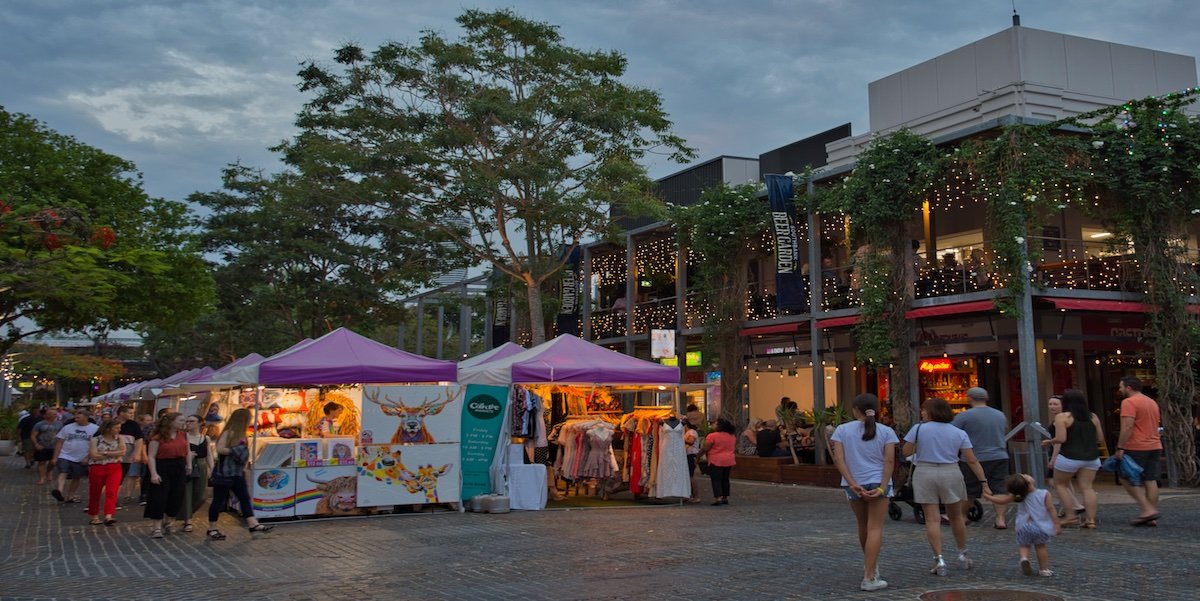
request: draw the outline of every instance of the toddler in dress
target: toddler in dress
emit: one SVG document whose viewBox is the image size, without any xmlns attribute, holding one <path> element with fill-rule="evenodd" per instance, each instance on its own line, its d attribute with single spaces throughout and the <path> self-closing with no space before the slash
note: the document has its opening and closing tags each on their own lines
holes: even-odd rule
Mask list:
<svg viewBox="0 0 1200 601">
<path fill-rule="evenodd" d="M 1009 503 L 1019 503 L 1016 524 L 1016 533 L 1020 556 L 1019 565 L 1022 572 L 1026 575 L 1033 575 L 1034 571 L 1029 556 L 1031 546 L 1035 549 L 1039 567 L 1038 575 L 1046 577 L 1052 576 L 1046 544 L 1053 536 L 1061 533 L 1061 526 L 1058 522 L 1052 500 L 1047 491 L 1037 488 L 1033 478 L 1027 474 L 1015 474 L 1004 480 L 1008 493 L 999 495 L 983 493 L 983 497 L 1000 508 Z"/>
</svg>

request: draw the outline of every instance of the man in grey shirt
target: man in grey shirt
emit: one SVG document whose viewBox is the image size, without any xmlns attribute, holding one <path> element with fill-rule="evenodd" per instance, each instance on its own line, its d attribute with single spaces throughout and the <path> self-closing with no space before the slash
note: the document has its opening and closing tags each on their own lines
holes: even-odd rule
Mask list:
<svg viewBox="0 0 1200 601">
<path fill-rule="evenodd" d="M 1002 412 L 988 405 L 989 394 L 983 388 L 975 387 L 966 391 L 971 408 L 956 415 L 951 423 L 966 432 L 974 448 L 974 452 L 982 467 L 991 491 L 1004 491 L 1004 481 L 1010 474 L 1009 459 L 1005 437 L 1008 427 L 1008 420 Z M 964 502 L 969 505 L 972 499 L 980 498 L 982 491 L 982 484 L 965 464 L 960 462 L 969 498 Z M 998 529 L 1007 529 L 1005 510 L 999 507 L 994 507 L 996 516 L 994 526 Z"/>
</svg>

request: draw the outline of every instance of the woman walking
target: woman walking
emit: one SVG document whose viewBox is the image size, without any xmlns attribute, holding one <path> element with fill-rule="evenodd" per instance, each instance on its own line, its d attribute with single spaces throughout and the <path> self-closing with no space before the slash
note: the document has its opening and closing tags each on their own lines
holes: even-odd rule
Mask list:
<svg viewBox="0 0 1200 601">
<path fill-rule="evenodd" d="M 1066 499 L 1072 498 L 1069 486 L 1073 479 L 1083 501 L 1085 519 L 1081 525 L 1078 517 L 1063 523 L 1090 529 L 1096 528 L 1096 515 L 1098 503 L 1093 484 L 1100 466 L 1098 441 L 1102 438 L 1103 434 L 1099 418 L 1089 411 L 1085 396 L 1080 390 L 1068 389 L 1062 395 L 1063 411 L 1054 418 L 1055 437 L 1042 442 L 1043 446 L 1057 446 L 1058 450 L 1054 465 L 1053 483 L 1058 496 L 1066 508 Z"/>
<path fill-rule="evenodd" d="M 863 577 L 860 588 L 866 592 L 886 588 L 888 583 L 879 577 L 878 561 L 883 537 L 883 526 L 891 493 L 891 478 L 894 466 L 896 445 L 899 441 L 894 431 L 885 425 L 875 423 L 880 400 L 872 393 L 858 395 L 852 402 L 852 414 L 855 420 L 838 426 L 831 438 L 833 460 L 842 477 L 841 483 L 857 522 L 859 543 L 864 553 Z"/>
<path fill-rule="evenodd" d="M 727 505 L 730 492 L 730 475 L 735 462 L 736 428 L 732 423 L 723 418 L 718 418 L 716 425 L 716 430 L 707 436 L 698 457 L 707 457 L 709 466 L 708 471 L 711 481 L 714 498 L 712 505 Z"/>
<path fill-rule="evenodd" d="M 126 444 L 119 436 L 120 424 L 113 419 L 102 424 L 96 436 L 91 439 L 88 454 L 89 463 L 88 472 L 89 495 L 88 502 L 88 513 L 91 517 L 90 524 L 95 525 L 105 524 L 112 527 L 116 522 L 114 517 L 122 476 L 121 462 L 126 450 Z M 104 522 L 100 518 L 100 500 L 102 493 L 104 498 Z"/>
<path fill-rule="evenodd" d="M 203 422 L 201 417 L 197 415 L 193 415 L 185 417 L 185 432 L 191 454 L 191 472 L 186 482 L 183 500 L 180 511 L 176 517 L 184 522 L 182 532 L 193 532 L 192 518 L 197 509 L 204 503 L 207 494 L 208 482 L 208 476 L 213 466 L 213 459 L 210 450 L 210 440 L 201 430 Z"/>
<path fill-rule="evenodd" d="M 249 449 L 245 433 L 250 423 L 251 415 L 248 409 L 242 408 L 234 411 L 226 421 L 225 428 L 216 440 L 215 449 L 217 458 L 211 479 L 213 483 L 213 497 L 209 507 L 206 536 L 212 540 L 223 540 L 227 537 L 216 527 L 220 510 L 225 507 L 231 493 L 237 498 L 251 534 L 267 532 L 274 528 L 259 523 L 254 515 L 245 477 L 245 472 L 249 457 Z"/>
<path fill-rule="evenodd" d="M 1067 489 L 1067 498 L 1059 497 L 1060 509 L 1056 515 L 1060 518 L 1065 517 L 1069 511 L 1074 510 L 1074 516 L 1065 522 L 1069 525 L 1076 524 L 1086 513 L 1082 504 L 1078 499 L 1073 485 L 1069 481 Z M 1051 440 L 1056 436 L 1055 418 L 1063 412 L 1062 395 L 1051 395 L 1047 403 L 1049 422 L 1048 430 Z M 1060 445 L 1053 443 L 1051 454 L 1047 464 L 1047 478 L 1050 482 L 1051 489 L 1053 489 L 1053 467 L 1060 451 Z"/>
<path fill-rule="evenodd" d="M 968 556 L 967 546 L 964 501 L 967 497 L 964 479 L 958 464 L 960 454 L 982 486 L 984 492 L 991 494 L 984 471 L 974 454 L 970 440 L 966 432 L 952 425 L 953 413 L 946 401 L 940 398 L 925 400 L 921 412 L 922 423 L 911 429 L 905 436 L 904 455 L 915 455 L 915 469 L 913 477 L 914 501 L 921 505 L 926 516 L 926 534 L 936 560 L 929 573 L 939 576 L 946 576 L 947 568 L 942 555 L 940 521 L 931 517 L 939 515 L 939 504 L 944 504 L 956 544 L 958 563 L 964 569 L 971 569 L 974 561 Z"/>
<path fill-rule="evenodd" d="M 172 532 L 173 517 L 179 513 L 183 500 L 187 477 L 191 470 L 190 451 L 184 431 L 185 418 L 182 413 L 166 412 L 158 419 L 151 434 L 147 449 L 147 461 L 150 483 L 144 517 L 158 521 L 151 533 L 151 538 L 160 538 Z"/>
</svg>

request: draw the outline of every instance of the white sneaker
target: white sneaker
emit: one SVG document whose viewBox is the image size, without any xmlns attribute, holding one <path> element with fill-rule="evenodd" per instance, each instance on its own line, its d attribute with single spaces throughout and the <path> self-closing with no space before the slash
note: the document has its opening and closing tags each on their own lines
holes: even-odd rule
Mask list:
<svg viewBox="0 0 1200 601">
<path fill-rule="evenodd" d="M 930 570 L 930 574 L 938 576 L 947 576 L 947 567 L 942 557 L 938 555 L 935 566 Z"/>
<path fill-rule="evenodd" d="M 966 551 L 964 551 L 959 553 L 957 560 L 962 568 L 966 570 L 971 570 L 974 564 L 972 558 L 968 557 Z"/>
<path fill-rule="evenodd" d="M 860 589 L 864 591 L 874 591 L 883 589 L 887 587 L 889 583 L 877 577 L 871 580 L 864 580 L 861 582 Z"/>
<path fill-rule="evenodd" d="M 1022 558 L 1019 563 L 1021 571 L 1024 575 L 1029 576 L 1034 575 L 1034 570 L 1032 566 L 1031 561 L 1027 558 Z"/>
</svg>

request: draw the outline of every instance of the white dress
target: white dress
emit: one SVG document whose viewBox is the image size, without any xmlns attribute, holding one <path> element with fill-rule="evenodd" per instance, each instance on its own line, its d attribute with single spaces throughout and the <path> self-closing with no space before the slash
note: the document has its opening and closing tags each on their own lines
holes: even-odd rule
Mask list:
<svg viewBox="0 0 1200 601">
<path fill-rule="evenodd" d="M 660 446 L 658 458 L 657 484 L 655 496 L 659 498 L 677 497 L 688 498 L 692 495 L 689 475 L 687 469 L 686 453 L 683 437 L 685 430 L 684 424 L 680 421 L 673 427 L 664 422 L 660 428 L 658 442 Z"/>
</svg>

